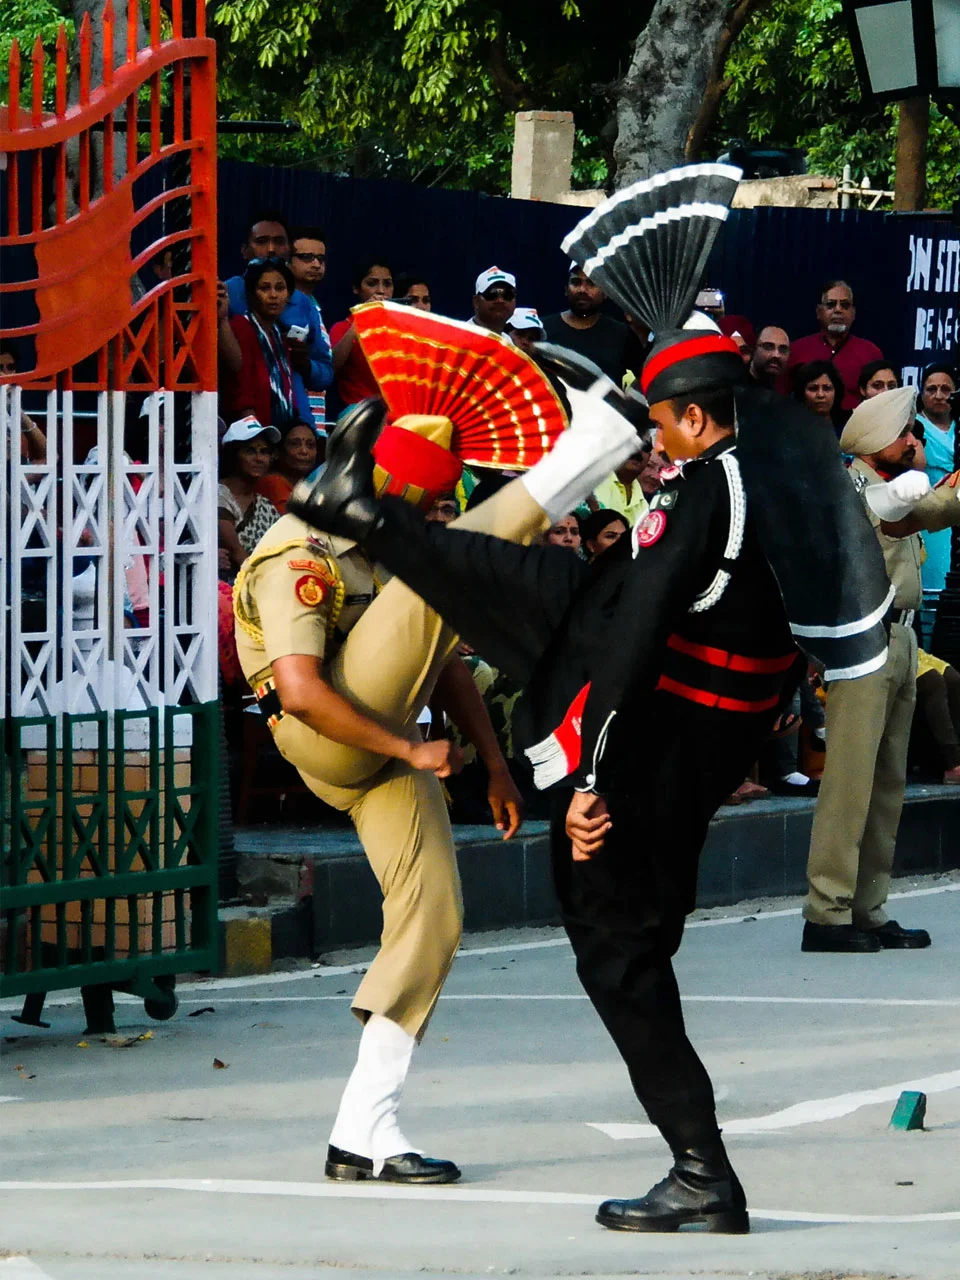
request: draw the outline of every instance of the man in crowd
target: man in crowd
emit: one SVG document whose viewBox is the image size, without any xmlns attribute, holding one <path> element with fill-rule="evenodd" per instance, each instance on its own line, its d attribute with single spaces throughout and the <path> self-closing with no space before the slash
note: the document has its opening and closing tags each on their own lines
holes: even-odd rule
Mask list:
<svg viewBox="0 0 960 1280">
<path fill-rule="evenodd" d="M 889 390 L 862 402 L 853 412 L 840 439 L 840 449 L 855 456 L 849 473 L 876 531 L 891 582 L 890 639 L 887 661 L 881 668 L 861 678 L 832 683 L 828 688 L 826 718 L 828 751 L 814 820 L 807 872 L 809 884 L 802 943 L 803 951 L 874 952 L 884 949 L 914 949 L 931 945 L 925 930 L 903 928 L 884 913 L 906 780 L 907 753 L 916 695 L 917 641 L 912 619 L 922 602 L 921 567 L 923 544 L 918 530 L 936 531 L 960 523 L 959 492 L 948 483 L 931 492 L 927 476 L 913 469 L 919 443 L 914 434 L 915 388 Z"/>
<path fill-rule="evenodd" d="M 531 356 L 535 356 L 534 344 L 543 340 L 545 335 L 540 317 L 536 309 L 532 307 L 516 307 L 512 316 L 506 326 L 505 332 L 516 346 Z"/>
<path fill-rule="evenodd" d="M 322 229 L 315 226 L 302 226 L 292 232 L 289 265 L 299 292 L 306 298 L 311 307 L 322 341 L 330 348 L 329 335 L 323 320 L 321 309 L 315 292 L 325 277 L 326 267 L 326 237 Z M 320 430 L 325 430 L 326 397 L 323 389 L 307 390 L 315 427 Z"/>
<path fill-rule="evenodd" d="M 759 386 L 774 390 L 778 390 L 778 383 L 785 373 L 790 357 L 790 339 L 785 330 L 773 325 L 766 325 L 759 332 L 756 343 L 748 368 L 749 377 Z"/>
<path fill-rule="evenodd" d="M 626 360 L 629 331 L 626 325 L 601 312 L 606 297 L 601 289 L 591 281 L 578 265 L 572 263 L 567 279 L 566 292 L 569 309 L 545 318 L 543 327 L 548 341 L 575 350 L 593 362 L 617 385 L 621 385 L 627 366 Z"/>
<path fill-rule="evenodd" d="M 475 284 L 474 315 L 466 322 L 502 335 L 516 308 L 516 276 L 494 266 L 479 274 Z"/>
<path fill-rule="evenodd" d="M 858 386 L 860 371 L 866 363 L 883 358 L 883 353 L 874 343 L 854 335 L 851 331 L 856 318 L 853 289 L 845 280 L 833 280 L 825 283 L 820 292 L 816 313 L 820 328 L 819 332 L 800 339 L 793 343 L 787 370 L 817 360 L 828 360 L 833 362 L 844 385 L 845 391 L 841 407 L 846 415 L 860 403 L 862 397 Z"/>
<path fill-rule="evenodd" d="M 645 470 L 650 451 L 641 450 L 628 459 L 596 488 L 592 496 L 598 510 L 614 511 L 624 516 L 631 528 L 648 512 L 648 505 L 642 486 L 642 476 Z"/>
<path fill-rule="evenodd" d="M 333 366 L 330 344 L 318 315 L 318 305 L 297 286 L 279 319 L 280 329 L 285 332 L 293 326 L 295 335 L 287 337 L 293 366 L 301 374 L 308 391 L 322 392 L 333 382 Z M 278 213 L 267 212 L 256 215 L 248 226 L 245 240 L 241 247 L 241 256 L 245 264 L 254 259 L 275 257 L 289 263 L 291 255 L 291 243 L 287 223 Z M 248 308 L 242 273 L 226 279 L 230 314 L 246 314 Z M 296 336 L 296 330 L 306 330 L 306 337 Z"/>
</svg>

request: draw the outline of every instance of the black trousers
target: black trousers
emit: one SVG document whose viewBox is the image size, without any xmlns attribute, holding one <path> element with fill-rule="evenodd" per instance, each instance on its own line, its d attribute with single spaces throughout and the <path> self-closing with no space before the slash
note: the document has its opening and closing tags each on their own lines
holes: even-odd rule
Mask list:
<svg viewBox="0 0 960 1280">
<path fill-rule="evenodd" d="M 626 1063 L 634 1090 L 649 1117 L 676 1151 L 717 1136 L 713 1089 L 707 1072 L 687 1036 L 672 960 L 680 944 L 686 916 L 695 906 L 697 872 L 709 821 L 724 798 L 740 784 L 777 712 L 753 716 L 707 710 L 660 692 L 649 702 L 647 718 L 635 725 L 639 749 L 622 760 L 624 783 L 606 798 L 614 825 L 600 853 L 587 862 L 574 862 L 563 826 L 571 792 L 557 792 L 551 832 L 553 871 L 563 922 L 575 953 L 578 977 Z"/>
</svg>

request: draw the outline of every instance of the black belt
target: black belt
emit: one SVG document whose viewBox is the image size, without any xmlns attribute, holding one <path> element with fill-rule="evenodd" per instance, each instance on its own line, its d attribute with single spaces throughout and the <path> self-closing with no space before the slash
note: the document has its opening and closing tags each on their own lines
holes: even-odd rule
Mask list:
<svg viewBox="0 0 960 1280">
<path fill-rule="evenodd" d="M 912 629 L 916 611 L 912 609 L 900 609 L 895 607 L 891 607 L 885 616 L 885 622 L 889 625 L 899 624 Z"/>
<path fill-rule="evenodd" d="M 285 714 L 272 678 L 268 678 L 262 684 L 253 687 L 253 692 L 261 712 L 266 718 L 268 726 L 273 730 Z"/>
</svg>

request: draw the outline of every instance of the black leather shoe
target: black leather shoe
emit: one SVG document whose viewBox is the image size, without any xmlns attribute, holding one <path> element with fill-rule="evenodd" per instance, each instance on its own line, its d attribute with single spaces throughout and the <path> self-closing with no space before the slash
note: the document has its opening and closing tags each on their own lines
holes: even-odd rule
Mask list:
<svg viewBox="0 0 960 1280">
<path fill-rule="evenodd" d="M 718 1138 L 716 1143 L 675 1153 L 675 1162 L 667 1177 L 657 1184 L 642 1198 L 627 1200 L 612 1200 L 602 1203 L 596 1215 L 596 1221 L 609 1229 L 640 1232 L 675 1232 L 683 1225 L 700 1224 L 712 1233 L 745 1234 L 749 1233 L 749 1219 L 744 1191 Z"/>
<path fill-rule="evenodd" d="M 866 931 L 858 928 L 851 924 L 831 925 L 823 925 L 806 921 L 803 930 L 801 951 L 808 952 L 863 953 L 876 952 L 882 949 L 882 944 L 876 934 L 878 930 Z"/>
<path fill-rule="evenodd" d="M 921 949 L 931 946 L 931 938 L 928 932 L 922 929 L 906 929 L 893 920 L 889 920 L 884 925 L 874 928 L 864 930 L 867 935 L 877 940 L 882 949 Z"/>
<path fill-rule="evenodd" d="M 325 1167 L 325 1176 L 329 1179 L 339 1181 L 377 1180 L 410 1185 L 430 1185 L 456 1182 L 461 1176 L 461 1171 L 453 1162 L 425 1157 L 413 1152 L 399 1154 L 386 1160 L 379 1176 L 373 1173 L 373 1161 L 329 1145 Z"/>
<path fill-rule="evenodd" d="M 382 427 L 387 410 L 382 399 L 369 399 L 356 404 L 341 418 L 328 440 L 325 465 L 321 475 L 312 485 L 304 479 L 295 486 L 285 509 L 316 529 L 362 542 L 376 524 L 379 508 L 373 487 L 373 467 L 372 448 Z"/>
<path fill-rule="evenodd" d="M 430 1158 L 411 1152 L 394 1156 L 386 1160 L 378 1179 L 387 1182 L 417 1185 L 430 1185 L 456 1182 L 461 1176 L 461 1170 L 451 1161 Z"/>
</svg>

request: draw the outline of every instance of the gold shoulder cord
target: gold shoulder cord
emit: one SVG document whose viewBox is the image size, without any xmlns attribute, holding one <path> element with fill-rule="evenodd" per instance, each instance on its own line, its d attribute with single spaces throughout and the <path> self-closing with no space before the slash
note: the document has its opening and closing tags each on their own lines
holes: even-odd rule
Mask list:
<svg viewBox="0 0 960 1280">
<path fill-rule="evenodd" d="M 247 612 L 244 606 L 242 593 L 248 576 L 260 563 L 293 550 L 304 550 L 303 539 L 296 539 L 269 548 L 255 557 L 250 555 L 238 573 L 233 588 L 233 605 L 235 618 L 240 628 L 262 648 L 264 641 L 263 631 Z M 323 556 L 322 562 L 328 570 L 332 581 L 333 597 L 326 629 L 326 637 L 329 644 L 343 607 L 345 591 L 341 573 L 335 560 L 329 556 Z"/>
</svg>

